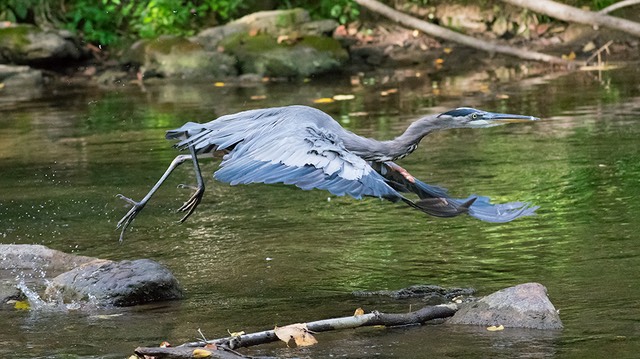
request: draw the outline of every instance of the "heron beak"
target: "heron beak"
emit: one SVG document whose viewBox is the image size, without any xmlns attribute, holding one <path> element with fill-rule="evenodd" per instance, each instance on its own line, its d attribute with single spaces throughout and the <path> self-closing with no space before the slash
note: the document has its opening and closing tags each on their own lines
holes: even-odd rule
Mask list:
<svg viewBox="0 0 640 359">
<path fill-rule="evenodd" d="M 486 113 L 482 119 L 488 122 L 497 124 L 516 123 L 523 122 L 536 121 L 540 119 L 532 116 L 518 115 L 510 114 L 494 113 Z"/>
</svg>

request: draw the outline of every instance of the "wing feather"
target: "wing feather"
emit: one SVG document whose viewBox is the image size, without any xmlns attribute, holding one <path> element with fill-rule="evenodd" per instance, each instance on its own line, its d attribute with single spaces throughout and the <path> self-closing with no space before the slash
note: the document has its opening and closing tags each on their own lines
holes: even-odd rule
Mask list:
<svg viewBox="0 0 640 359">
<path fill-rule="evenodd" d="M 235 144 L 233 150 L 226 155 L 214 175 L 216 179 L 233 185 L 253 183 L 278 183 L 291 184 L 305 190 L 316 189 L 326 190 L 336 195 L 347 195 L 357 198 L 372 196 L 396 199 L 400 197 L 396 190 L 389 186 L 383 177 L 373 170 L 368 163 L 361 158 L 349 152 L 335 134 L 310 124 L 304 127 L 298 127 L 285 123 L 275 126 L 270 121 L 267 126 L 270 130 L 260 129 L 261 136 L 249 136 Z M 218 146 L 224 147 L 224 143 Z"/>
</svg>

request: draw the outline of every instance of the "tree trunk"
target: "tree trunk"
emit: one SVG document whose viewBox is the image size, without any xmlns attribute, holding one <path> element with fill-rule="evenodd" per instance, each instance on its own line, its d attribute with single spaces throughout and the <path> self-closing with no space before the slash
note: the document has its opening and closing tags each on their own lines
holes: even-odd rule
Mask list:
<svg viewBox="0 0 640 359">
<path fill-rule="evenodd" d="M 625 32 L 635 36 L 640 37 L 640 24 L 632 21 L 593 12 L 583 10 L 549 0 L 502 0 L 505 2 L 537 12 L 547 15 L 553 18 L 569 22 L 573 22 L 591 25 L 596 25 Z"/>
<path fill-rule="evenodd" d="M 360 5 L 367 8 L 372 11 L 379 13 L 405 26 L 419 30 L 429 35 L 461 44 L 473 48 L 492 53 L 499 53 L 517 57 L 522 59 L 538 61 L 569 66 L 571 62 L 558 57 L 537 52 L 520 49 L 514 47 L 503 45 L 493 43 L 462 34 L 416 18 L 400 12 L 383 4 L 374 0 L 354 0 Z"/>
</svg>

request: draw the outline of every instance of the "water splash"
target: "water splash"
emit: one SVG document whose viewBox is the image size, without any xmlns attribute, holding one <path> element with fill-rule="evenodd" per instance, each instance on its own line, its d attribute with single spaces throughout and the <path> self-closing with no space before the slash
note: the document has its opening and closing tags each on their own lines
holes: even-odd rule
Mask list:
<svg viewBox="0 0 640 359">
<path fill-rule="evenodd" d="M 49 281 L 45 280 L 47 287 L 46 293 L 47 293 L 45 300 L 34 290 L 27 285 L 24 280 L 21 279 L 16 286 L 25 295 L 30 306 L 31 311 L 59 312 L 80 311 L 90 311 L 100 309 L 101 307 L 95 297 L 89 296 L 88 300 L 75 300 L 68 303 L 65 303 L 61 292 L 53 287 Z"/>
</svg>

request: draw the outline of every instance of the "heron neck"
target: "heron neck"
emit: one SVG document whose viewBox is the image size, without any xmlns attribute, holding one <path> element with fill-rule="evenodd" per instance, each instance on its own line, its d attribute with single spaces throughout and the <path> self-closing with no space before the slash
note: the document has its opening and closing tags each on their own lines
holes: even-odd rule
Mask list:
<svg viewBox="0 0 640 359">
<path fill-rule="evenodd" d="M 434 117 L 430 116 L 418 120 L 413 123 L 406 129 L 404 133 L 392 140 L 384 141 L 379 141 L 374 139 L 357 136 L 358 137 L 344 142 L 348 149 L 366 160 L 373 161 L 389 161 L 401 158 L 413 152 L 422 138 L 437 129 L 433 122 Z"/>
</svg>

